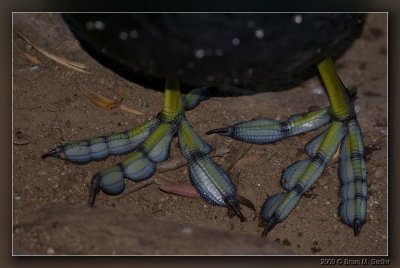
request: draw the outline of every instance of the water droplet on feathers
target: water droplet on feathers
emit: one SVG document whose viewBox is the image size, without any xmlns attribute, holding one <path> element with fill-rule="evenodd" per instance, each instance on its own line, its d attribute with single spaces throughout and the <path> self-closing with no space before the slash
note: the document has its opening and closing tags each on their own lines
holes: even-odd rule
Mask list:
<svg viewBox="0 0 400 268">
<path fill-rule="evenodd" d="M 238 46 L 240 43 L 240 39 L 238 37 L 234 37 L 232 40 L 232 44 L 236 46 Z"/>
</svg>

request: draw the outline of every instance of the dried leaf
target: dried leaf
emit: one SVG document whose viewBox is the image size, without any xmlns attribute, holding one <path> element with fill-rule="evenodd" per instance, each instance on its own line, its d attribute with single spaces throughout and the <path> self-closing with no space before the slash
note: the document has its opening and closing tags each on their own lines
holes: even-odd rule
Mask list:
<svg viewBox="0 0 400 268">
<path fill-rule="evenodd" d="M 180 184 L 172 184 L 168 185 L 161 185 L 159 186 L 160 190 L 164 191 L 164 192 L 181 196 L 196 198 L 200 198 L 200 195 L 192 185 Z"/>
<path fill-rule="evenodd" d="M 87 91 L 86 94 L 90 101 L 100 108 L 109 109 L 117 108 L 120 104 L 121 103 L 120 100 L 112 100 L 97 93 L 92 91 Z"/>
<path fill-rule="evenodd" d="M 92 74 L 84 69 L 88 68 L 83 64 L 60 57 L 54 55 L 39 47 L 33 43 L 20 33 L 17 33 L 17 35 L 44 55 L 49 58 L 60 64 L 79 72 L 81 72 L 90 74 Z"/>
<path fill-rule="evenodd" d="M 125 111 L 135 114 L 139 115 L 143 115 L 143 113 L 134 109 L 126 107 L 126 106 L 121 104 L 123 99 L 123 95 L 120 95 L 120 99 L 113 100 L 106 97 L 95 92 L 89 90 L 85 92 L 90 101 L 100 108 L 109 109 L 119 108 Z"/>
<path fill-rule="evenodd" d="M 36 57 L 25 52 L 23 53 L 25 57 L 35 64 L 37 65 L 41 64 L 41 61 Z"/>
<path fill-rule="evenodd" d="M 117 108 L 121 108 L 120 109 L 134 114 L 140 115 L 143 115 L 143 113 L 134 109 L 128 107 L 122 104 Z"/>
</svg>

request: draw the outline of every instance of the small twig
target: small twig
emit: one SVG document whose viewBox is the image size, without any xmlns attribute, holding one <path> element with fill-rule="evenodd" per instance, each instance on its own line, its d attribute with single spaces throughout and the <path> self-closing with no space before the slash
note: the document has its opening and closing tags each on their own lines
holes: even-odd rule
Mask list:
<svg viewBox="0 0 400 268">
<path fill-rule="evenodd" d="M 165 175 L 158 173 L 155 175 L 154 182 L 154 183 L 160 186 L 164 185 L 168 185 L 173 184 Z"/>
<path fill-rule="evenodd" d="M 213 154 L 212 152 L 210 156 L 211 158 L 218 157 L 222 157 L 227 154 L 231 152 L 230 151 L 228 148 L 224 147 L 220 148 L 217 148 L 214 152 L 213 150 Z"/>
<path fill-rule="evenodd" d="M 332 158 L 331 162 L 332 160 L 332 162 L 337 160 L 339 158 L 340 150 L 340 146 L 339 146 L 334 155 Z"/>
<path fill-rule="evenodd" d="M 137 191 L 152 184 L 154 181 L 154 176 L 146 180 L 139 182 L 134 183 L 127 186 L 124 192 L 124 194 L 129 194 Z"/>
<path fill-rule="evenodd" d="M 162 173 L 175 170 L 187 165 L 187 162 L 185 158 L 181 157 L 180 158 L 171 160 L 172 161 L 165 162 L 158 164 L 157 169 L 159 173 Z"/>
<path fill-rule="evenodd" d="M 271 160 L 271 159 L 277 155 L 277 153 L 275 152 L 264 162 L 267 163 Z"/>
<path fill-rule="evenodd" d="M 25 57 L 31 61 L 33 63 L 37 65 L 40 65 L 41 63 L 41 61 L 36 57 L 25 52 L 23 53 Z"/>
<path fill-rule="evenodd" d="M 19 111 L 30 110 L 28 111 L 36 109 L 40 109 L 43 107 L 41 106 L 35 106 L 31 107 L 17 108 L 14 109 Z"/>
<path fill-rule="evenodd" d="M 30 82 L 32 83 L 35 81 L 32 81 L 32 80 L 18 75 L 14 74 L 14 77 L 22 79 Z"/>
<path fill-rule="evenodd" d="M 375 139 L 372 139 L 372 144 L 370 145 L 365 145 L 364 148 L 364 156 L 367 162 L 368 161 L 371 159 L 373 152 L 381 149 L 382 148 L 378 145 L 377 145 L 379 141 L 383 138 L 387 137 L 387 135 L 383 135 Z"/>
<path fill-rule="evenodd" d="M 374 144 L 373 145 L 375 145 L 377 143 L 379 142 L 377 141 L 381 141 L 379 140 L 388 136 L 389 135 L 385 134 L 383 135 L 382 135 L 375 139 L 373 139 Z"/>
<path fill-rule="evenodd" d="M 158 209 L 156 210 L 152 212 L 151 211 L 151 215 L 152 215 L 161 211 L 162 211 L 162 209 Z"/>
<path fill-rule="evenodd" d="M 60 57 L 54 55 L 39 47 L 33 43 L 28 39 L 20 33 L 17 33 L 18 36 L 36 49 L 41 53 L 47 57 L 58 63 L 74 70 L 80 72 L 92 74 L 84 69 L 88 68 L 83 64 Z"/>
<path fill-rule="evenodd" d="M 169 182 L 168 178 L 163 175 L 159 173 L 156 173 L 156 174 L 149 178 L 149 179 L 139 182 L 134 183 L 127 186 L 124 192 L 124 194 L 129 194 L 135 192 L 152 184 L 155 183 L 158 185 L 167 185 L 172 183 L 170 182 Z"/>
<path fill-rule="evenodd" d="M 120 109 L 127 112 L 139 115 L 143 115 L 143 113 L 134 109 L 128 107 L 122 104 L 121 104 L 117 107 Z"/>
<path fill-rule="evenodd" d="M 33 143 L 29 141 L 27 142 L 20 142 L 22 143 L 13 142 L 14 145 L 19 146 L 27 145 L 31 143 Z"/>
</svg>

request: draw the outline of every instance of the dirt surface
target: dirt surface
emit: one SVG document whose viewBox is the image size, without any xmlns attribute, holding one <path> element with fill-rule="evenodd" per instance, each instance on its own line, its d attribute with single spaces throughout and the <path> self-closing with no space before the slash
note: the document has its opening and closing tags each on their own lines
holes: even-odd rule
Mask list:
<svg viewBox="0 0 400 268">
<path fill-rule="evenodd" d="M 243 207 L 243 212 L 249 219 L 243 223 L 236 217 L 230 218 L 225 208 L 210 206 L 200 199 L 175 196 L 163 192 L 154 184 L 135 192 L 112 196 L 99 193 L 94 209 L 87 206 L 90 179 L 98 170 L 121 160 L 123 156 L 84 165 L 75 165 L 56 158 L 41 159 L 41 155 L 65 140 L 71 141 L 125 130 L 149 119 L 161 110 L 162 93 L 144 88 L 123 79 L 98 63 L 82 50 L 58 14 L 13 14 L 13 251 L 14 255 L 59 254 L 148 254 L 267 255 L 271 254 L 328 255 L 386 255 L 388 250 L 387 223 L 387 19 L 386 14 L 370 14 L 361 37 L 336 63 L 339 74 L 346 85 L 356 85 L 358 90 L 355 108 L 364 136 L 364 143 L 369 148 L 367 160 L 369 193 L 367 221 L 358 237 L 354 237 L 352 229 L 342 224 L 337 214 L 339 180 L 337 176 L 338 162 L 334 160 L 285 221 L 275 227 L 265 240 L 260 238 L 262 230 L 250 209 Z M 298 159 L 305 159 L 303 145 L 322 130 L 318 130 L 269 145 L 251 145 L 215 135 L 205 137 L 212 146 L 230 152 L 214 159 L 225 169 L 229 170 L 240 194 L 252 200 L 258 211 L 267 196 L 282 191 L 279 181 L 282 170 Z M 202 135 L 208 130 L 259 117 L 285 119 L 292 114 L 306 111 L 313 106 L 327 106 L 328 102 L 322 86 L 316 77 L 291 90 L 275 93 L 268 92 L 250 96 L 213 98 L 203 102 L 194 110 L 187 112 L 187 116 L 194 128 Z M 124 105 L 141 111 L 145 115 L 139 116 L 118 109 L 106 110 L 94 106 L 84 94 L 88 89 L 109 97 L 117 96 L 116 90 L 123 90 Z M 16 32 L 21 33 L 38 46 L 56 55 L 84 63 L 92 74 L 81 73 L 60 65 L 42 54 L 17 36 Z M 178 183 L 190 183 L 186 166 L 161 174 L 169 180 Z M 170 162 L 181 157 L 175 138 L 171 147 Z"/>
</svg>

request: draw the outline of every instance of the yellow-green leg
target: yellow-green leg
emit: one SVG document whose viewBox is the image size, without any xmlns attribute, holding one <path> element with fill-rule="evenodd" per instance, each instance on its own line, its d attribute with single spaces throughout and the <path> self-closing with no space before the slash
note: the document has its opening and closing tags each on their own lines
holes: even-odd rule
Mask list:
<svg viewBox="0 0 400 268">
<path fill-rule="evenodd" d="M 101 191 L 110 194 L 120 194 L 125 188 L 125 177 L 135 182 L 149 179 L 156 171 L 156 164 L 167 159 L 169 155 L 170 146 L 173 136 L 179 133 L 178 137 L 182 153 L 187 158 L 191 181 L 193 185 L 206 202 L 219 206 L 227 206 L 234 210 L 241 220 L 245 219 L 241 212 L 236 196 L 236 188 L 229 176 L 207 155 L 212 149 L 204 140 L 200 138 L 190 125 L 185 116 L 185 111 L 193 108 L 206 98 L 206 88 L 198 88 L 185 95 L 181 95 L 180 82 L 176 80 L 166 80 L 162 111 L 150 121 L 128 131 L 103 137 L 76 142 L 63 143 L 42 157 L 55 156 L 80 164 L 84 164 L 94 160 L 102 160 L 111 155 L 129 154 L 124 160 L 117 164 L 106 168 L 94 175 L 91 184 L 89 204 L 93 206 L 97 194 Z"/>
<path fill-rule="evenodd" d="M 342 82 L 335 71 L 332 60 L 328 58 L 317 65 L 319 71 L 324 84 L 330 103 L 330 110 L 331 122 L 329 128 L 322 134 L 318 136 L 306 146 L 306 150 L 311 159 L 298 161 L 290 166 L 283 172 L 282 176 L 283 188 L 289 192 L 276 194 L 268 198 L 263 206 L 261 214 L 265 222 L 264 237 L 278 223 L 284 220 L 296 205 L 302 196 L 313 184 L 318 178 L 326 166 L 331 160 L 340 145 L 341 147 L 339 165 L 339 176 L 342 183 L 340 193 L 342 200 L 339 209 L 339 213 L 342 221 L 354 229 L 354 234 L 358 235 L 361 228 L 365 220 L 367 191 L 366 180 L 366 169 L 363 157 L 363 146 L 361 133 L 349 95 Z"/>
<path fill-rule="evenodd" d="M 320 74 L 325 86 L 330 103 L 330 107 L 304 114 L 293 115 L 286 121 L 281 121 L 270 119 L 257 119 L 236 124 L 228 127 L 211 130 L 208 134 L 215 133 L 254 144 L 268 144 L 285 138 L 316 129 L 326 124 L 330 124 L 327 130 L 313 139 L 306 145 L 305 150 L 310 159 L 297 161 L 291 165 L 282 173 L 281 180 L 282 187 L 287 191 L 270 196 L 261 207 L 261 215 L 265 222 L 265 229 L 262 235 L 265 236 L 277 224 L 285 219 L 296 205 L 302 196 L 320 176 L 326 166 L 331 160 L 340 145 L 342 149 L 340 154 L 339 175 L 342 185 L 340 191 L 342 201 L 339 208 L 339 213 L 342 221 L 354 229 L 354 235 L 358 234 L 365 220 L 366 202 L 367 194 L 365 162 L 363 158 L 363 149 L 362 136 L 348 92 L 341 81 L 335 70 L 331 59 L 327 58 L 317 65 Z"/>
</svg>

